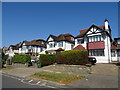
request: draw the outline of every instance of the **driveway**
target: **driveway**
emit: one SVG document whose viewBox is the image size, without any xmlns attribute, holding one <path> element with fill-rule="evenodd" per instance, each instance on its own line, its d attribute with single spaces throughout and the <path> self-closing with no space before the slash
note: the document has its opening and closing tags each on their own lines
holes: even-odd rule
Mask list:
<svg viewBox="0 0 120 90">
<path fill-rule="evenodd" d="M 91 68 L 92 73 L 91 71 L 91 73 L 97 75 L 101 75 L 114 76 L 118 77 L 118 66 L 115 64 L 95 64 L 97 65 L 93 65 Z"/>
<path fill-rule="evenodd" d="M 93 65 L 91 68 L 91 74 L 89 74 L 87 79 L 82 79 L 75 82 L 69 84 L 69 86 L 73 87 L 73 88 L 77 87 L 77 88 L 81 87 L 79 88 L 118 88 L 118 66 L 115 64 L 95 64 L 97 65 Z"/>
<path fill-rule="evenodd" d="M 2 70 L 2 73 L 4 73 L 15 76 L 19 77 L 23 77 L 23 78 L 31 75 L 37 72 L 41 71 L 41 69 L 37 68 L 30 68 L 32 67 L 28 68 L 23 67 L 25 68 L 20 67 L 22 68 L 7 69 Z"/>
</svg>

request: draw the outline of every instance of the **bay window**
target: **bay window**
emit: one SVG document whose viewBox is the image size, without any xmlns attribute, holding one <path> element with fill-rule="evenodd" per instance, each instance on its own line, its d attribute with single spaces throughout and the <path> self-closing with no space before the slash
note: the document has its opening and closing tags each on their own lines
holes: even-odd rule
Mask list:
<svg viewBox="0 0 120 90">
<path fill-rule="evenodd" d="M 88 41 L 91 42 L 103 41 L 104 39 L 103 35 L 97 35 L 93 36 L 89 36 L 88 38 Z"/>
<path fill-rule="evenodd" d="M 89 50 L 89 56 L 104 56 L 104 49 L 96 49 L 94 50 Z"/>
</svg>

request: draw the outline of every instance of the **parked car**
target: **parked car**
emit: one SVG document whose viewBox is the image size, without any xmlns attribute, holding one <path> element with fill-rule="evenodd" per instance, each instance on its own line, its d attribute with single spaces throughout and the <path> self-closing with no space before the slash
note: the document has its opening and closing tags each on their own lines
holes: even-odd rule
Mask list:
<svg viewBox="0 0 120 90">
<path fill-rule="evenodd" d="M 93 65 L 95 65 L 95 64 L 97 61 L 95 57 L 93 57 L 89 56 L 88 58 L 90 63 Z"/>
</svg>

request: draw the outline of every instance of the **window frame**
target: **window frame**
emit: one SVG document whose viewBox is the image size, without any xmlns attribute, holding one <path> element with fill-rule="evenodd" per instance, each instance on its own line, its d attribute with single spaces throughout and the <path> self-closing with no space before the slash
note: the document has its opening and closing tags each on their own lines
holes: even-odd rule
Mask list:
<svg viewBox="0 0 120 90">
<path fill-rule="evenodd" d="M 93 49 L 89 50 L 89 56 L 105 56 L 105 54 L 104 49 Z"/>
</svg>

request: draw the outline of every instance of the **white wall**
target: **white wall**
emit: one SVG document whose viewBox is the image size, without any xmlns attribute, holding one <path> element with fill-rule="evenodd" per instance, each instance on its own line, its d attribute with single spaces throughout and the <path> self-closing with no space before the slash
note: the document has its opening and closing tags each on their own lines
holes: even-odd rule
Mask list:
<svg viewBox="0 0 120 90">
<path fill-rule="evenodd" d="M 117 55 L 117 50 L 113 50 L 115 51 L 115 56 L 113 57 L 112 55 L 111 59 L 112 57 L 112 61 L 118 61 L 119 59 L 119 57 Z"/>
<path fill-rule="evenodd" d="M 72 50 L 72 45 L 75 45 L 71 43 L 66 41 L 66 43 L 64 40 L 64 45 L 63 49 L 68 50 Z"/>
<path fill-rule="evenodd" d="M 62 42 L 63 42 L 63 46 L 61 47 L 58 45 L 60 43 L 58 42 L 48 42 L 47 47 L 46 51 L 47 50 L 56 50 L 60 48 L 64 49 L 65 50 L 71 50 L 71 45 L 75 45 L 71 43 L 66 41 L 59 41 Z M 56 43 L 56 46 L 51 48 L 50 49 L 49 44 L 53 43 L 52 44 Z"/>
<path fill-rule="evenodd" d="M 108 63 L 111 62 L 112 58 L 111 58 L 111 42 L 110 42 L 110 38 L 106 35 L 103 41 L 105 42 L 105 49 L 104 49 L 104 54 L 105 54 L 105 56 L 92 56 L 92 57 L 95 57 L 97 59 L 97 63 Z M 88 36 L 101 35 L 101 33 L 98 33 L 98 32 L 100 32 L 100 30 L 98 30 L 96 31 L 96 28 L 91 28 L 91 30 L 87 34 L 88 34 Z M 87 38 L 84 38 L 84 43 L 79 45 L 81 45 L 86 48 L 87 45 L 86 44 L 87 43 Z M 74 47 L 78 46 L 79 44 L 77 44 L 77 39 L 80 39 L 80 38 L 75 39 L 75 46 Z M 94 34 L 92 34 L 93 31 L 97 32 L 97 33 Z M 113 59 L 116 59 L 116 58 L 113 58 Z M 92 32 L 91 31 L 92 31 Z M 90 35 L 89 34 L 90 34 Z"/>
</svg>

